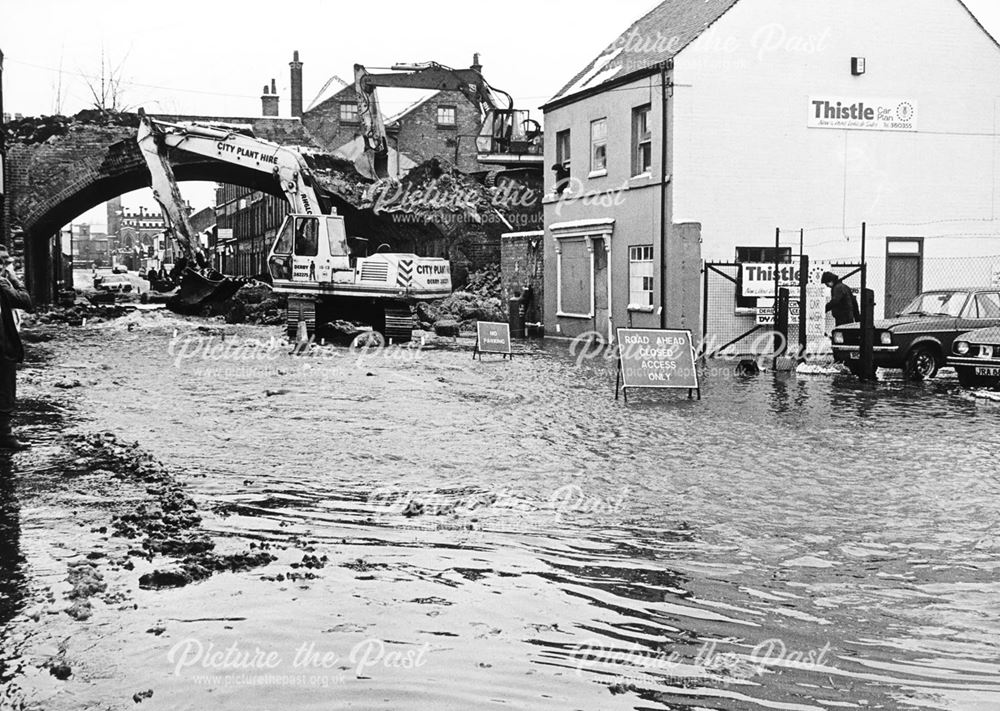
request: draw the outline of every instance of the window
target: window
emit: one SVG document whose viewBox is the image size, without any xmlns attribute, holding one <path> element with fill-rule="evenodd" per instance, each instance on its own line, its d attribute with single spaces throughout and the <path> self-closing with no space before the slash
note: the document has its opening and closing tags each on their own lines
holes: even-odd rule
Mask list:
<svg viewBox="0 0 1000 711">
<path fill-rule="evenodd" d="M 978 312 L 978 318 L 983 319 L 996 319 L 1000 318 L 1000 294 L 996 293 L 982 293 L 976 295 L 976 300 Z"/>
<path fill-rule="evenodd" d="M 278 239 L 274 247 L 274 253 L 285 255 L 290 254 L 292 250 L 293 220 L 289 219 L 285 224 L 279 235 Z"/>
<path fill-rule="evenodd" d="M 635 176 L 650 173 L 652 164 L 652 136 L 649 123 L 651 105 L 646 105 L 633 109 L 632 118 L 632 175 Z"/>
<path fill-rule="evenodd" d="M 739 263 L 775 263 L 775 247 L 737 247 L 737 254 L 736 261 Z M 778 255 L 780 263 L 792 263 L 792 253 L 790 247 L 781 247 Z"/>
<path fill-rule="evenodd" d="M 568 129 L 556 133 L 556 163 L 564 167 L 568 168 L 571 160 L 571 131 Z"/>
<path fill-rule="evenodd" d="M 349 253 L 345 229 L 345 224 L 342 218 L 338 217 L 328 217 L 327 221 L 328 239 L 330 255 L 335 257 L 342 256 L 347 256 Z"/>
<path fill-rule="evenodd" d="M 318 218 L 296 218 L 295 246 L 295 255 L 300 256 L 315 257 L 318 253 Z"/>
<path fill-rule="evenodd" d="M 736 262 L 740 264 L 748 263 L 753 264 L 773 264 L 775 260 L 775 247 L 736 247 Z M 743 290 L 742 281 L 742 268 L 739 273 L 737 289 L 737 308 L 755 308 L 757 304 L 757 297 L 745 297 L 741 294 Z M 782 247 L 777 255 L 779 263 L 792 263 L 792 251 L 790 247 Z"/>
<path fill-rule="evenodd" d="M 457 108 L 454 106 L 437 106 L 437 124 L 440 126 L 452 127 L 456 126 L 457 120 Z"/>
<path fill-rule="evenodd" d="M 570 183 L 570 168 L 571 152 L 570 131 L 569 129 L 557 132 L 556 137 L 556 163 L 553 169 L 555 173 L 555 190 L 561 197 L 569 187 Z"/>
<path fill-rule="evenodd" d="M 629 250 L 629 309 L 647 309 L 654 306 L 654 278 L 653 245 L 631 246 Z"/>
<path fill-rule="evenodd" d="M 339 120 L 343 123 L 355 123 L 359 122 L 359 113 L 357 103 L 353 102 L 341 102 L 339 105 Z"/>
<path fill-rule="evenodd" d="M 606 172 L 607 168 L 607 118 L 602 118 L 591 123 L 591 173 Z"/>
</svg>

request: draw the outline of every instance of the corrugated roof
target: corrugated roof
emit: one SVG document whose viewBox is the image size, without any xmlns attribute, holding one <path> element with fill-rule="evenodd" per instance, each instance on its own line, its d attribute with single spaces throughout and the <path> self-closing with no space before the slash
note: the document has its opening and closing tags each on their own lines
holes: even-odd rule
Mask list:
<svg viewBox="0 0 1000 711">
<path fill-rule="evenodd" d="M 652 68 L 675 56 L 704 32 L 740 0 L 666 0 L 631 26 L 558 92 L 549 103 L 563 99 L 577 93 L 642 70 Z"/>
</svg>

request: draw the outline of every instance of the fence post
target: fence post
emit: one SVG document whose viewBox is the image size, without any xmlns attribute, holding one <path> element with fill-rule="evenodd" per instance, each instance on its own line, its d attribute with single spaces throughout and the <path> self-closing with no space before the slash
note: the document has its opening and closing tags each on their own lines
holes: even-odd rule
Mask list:
<svg viewBox="0 0 1000 711">
<path fill-rule="evenodd" d="M 775 357 L 776 361 L 775 370 L 777 370 L 777 359 L 786 355 L 788 348 L 789 318 L 789 308 L 790 292 L 788 288 L 780 288 L 777 293 L 777 297 L 775 301 L 774 317 L 775 321 Z"/>
<path fill-rule="evenodd" d="M 874 354 L 874 305 L 873 292 L 867 288 L 867 264 L 866 257 L 867 223 L 863 221 L 861 233 L 861 321 L 861 334 L 860 353 L 862 376 L 862 380 L 869 381 L 875 380 Z"/>
<path fill-rule="evenodd" d="M 874 364 L 874 291 L 866 287 L 862 289 L 860 306 L 861 310 L 861 379 L 867 381 L 874 381 L 876 377 L 876 370 Z M 862 266 L 863 283 L 866 283 L 865 275 L 866 265 Z"/>
<path fill-rule="evenodd" d="M 703 306 L 702 355 L 702 359 L 707 362 L 708 358 L 707 347 L 705 347 L 708 338 L 709 318 L 709 305 L 710 291 L 709 287 L 710 271 L 707 261 L 703 261 L 703 273 L 704 277 L 703 292 Z"/>
<path fill-rule="evenodd" d="M 805 362 L 805 356 L 808 346 L 807 313 L 808 286 L 809 278 L 809 257 L 801 253 L 800 257 L 799 304 L 799 327 L 798 331 L 799 345 L 798 362 Z"/>
<path fill-rule="evenodd" d="M 780 270 L 781 266 L 780 251 L 780 244 L 781 230 L 779 226 L 775 232 L 774 265 L 774 287 L 773 314 L 774 323 L 773 342 L 773 349 L 775 361 L 775 369 L 777 369 L 777 360 L 782 354 L 782 352 L 787 344 L 787 319 L 786 317 L 785 337 L 783 340 L 779 326 L 779 316 L 780 310 L 779 305 L 781 288 L 780 287 Z"/>
</svg>

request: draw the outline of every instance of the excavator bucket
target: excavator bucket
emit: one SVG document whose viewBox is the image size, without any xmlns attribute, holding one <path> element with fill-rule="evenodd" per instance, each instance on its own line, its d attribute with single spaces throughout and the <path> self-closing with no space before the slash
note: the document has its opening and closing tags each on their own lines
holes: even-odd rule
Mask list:
<svg viewBox="0 0 1000 711">
<path fill-rule="evenodd" d="M 172 126 L 167 124 L 158 125 L 139 108 L 139 127 L 137 135 L 137 142 L 150 173 L 152 190 L 155 198 L 160 205 L 171 236 L 181 249 L 188 264 L 203 265 L 198 270 L 190 266 L 183 270 L 179 292 L 167 302 L 167 307 L 179 314 L 199 314 L 205 306 L 224 301 L 232 297 L 247 281 L 239 279 L 228 278 L 206 267 L 207 261 L 188 218 L 185 204 L 176 181 L 168 153 L 163 126 Z"/>
<path fill-rule="evenodd" d="M 355 168 L 361 176 L 374 181 L 385 179 L 389 177 L 389 154 L 366 151 L 355 159 L 354 164 Z"/>
<path fill-rule="evenodd" d="M 187 315 L 199 315 L 206 307 L 231 299 L 248 281 L 242 278 L 226 277 L 216 272 L 207 274 L 187 267 L 183 273 L 179 290 L 167 303 L 167 308 L 176 313 Z"/>
</svg>

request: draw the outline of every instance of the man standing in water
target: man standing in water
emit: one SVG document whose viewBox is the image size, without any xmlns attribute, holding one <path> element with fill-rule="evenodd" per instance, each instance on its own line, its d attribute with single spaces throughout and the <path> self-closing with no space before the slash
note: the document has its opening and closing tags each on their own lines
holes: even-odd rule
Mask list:
<svg viewBox="0 0 1000 711">
<path fill-rule="evenodd" d="M 826 311 L 832 314 L 837 326 L 860 322 L 860 311 L 853 293 L 850 288 L 835 274 L 831 272 L 825 272 L 821 280 L 824 285 L 831 289 L 831 299 L 826 306 Z"/>
<path fill-rule="evenodd" d="M 15 322 L 14 309 L 30 310 L 33 306 L 30 297 L 24 287 L 14 274 L 12 268 L 13 262 L 5 245 L 0 244 L 0 326 L 0 450 L 20 450 L 27 447 L 13 433 L 11 423 L 16 403 L 16 374 L 17 364 L 23 361 L 24 351 Z"/>
</svg>

